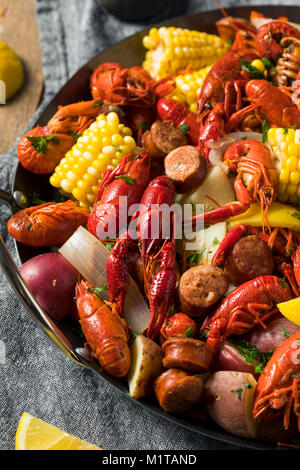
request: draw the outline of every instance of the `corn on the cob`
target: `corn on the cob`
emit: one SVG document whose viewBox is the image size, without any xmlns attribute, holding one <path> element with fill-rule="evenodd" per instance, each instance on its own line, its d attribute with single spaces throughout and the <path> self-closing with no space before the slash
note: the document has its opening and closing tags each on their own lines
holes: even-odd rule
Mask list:
<svg viewBox="0 0 300 470">
<path fill-rule="evenodd" d="M 119 119 L 116 113 L 112 112 L 106 115 L 100 114 L 92 125 L 83 132 L 82 136 L 78 138 L 77 142 L 61 161 L 50 178 L 50 183 L 55 187 L 60 188 L 65 192 L 70 193 L 79 201 L 81 206 L 88 207 L 92 205 L 96 199 L 97 191 L 105 170 L 110 167 L 116 166 L 122 157 L 132 152 L 136 148 L 136 144 L 130 129 L 119 123 Z"/>
<path fill-rule="evenodd" d="M 271 128 L 268 132 L 268 137 L 270 145 L 274 153 L 276 166 L 279 175 L 278 196 L 278 200 L 282 202 L 288 202 L 295 203 L 300 201 L 300 129 L 296 130 L 292 128 L 287 129 L 279 128 Z"/>
<path fill-rule="evenodd" d="M 230 45 L 224 40 L 218 36 L 201 32 L 172 27 L 162 27 L 158 29 L 154 28 L 150 29 L 148 35 L 143 38 L 143 46 L 148 49 L 143 66 L 152 76 L 156 80 L 170 76 L 191 64 L 195 69 L 199 69 L 208 65 L 216 61 L 226 53 L 230 49 Z"/>
<path fill-rule="evenodd" d="M 192 72 L 180 75 L 176 77 L 175 76 L 176 88 L 168 97 L 179 101 L 188 106 L 192 112 L 196 113 L 197 109 L 197 97 L 198 99 L 205 78 L 213 65 L 208 66 Z"/>
</svg>

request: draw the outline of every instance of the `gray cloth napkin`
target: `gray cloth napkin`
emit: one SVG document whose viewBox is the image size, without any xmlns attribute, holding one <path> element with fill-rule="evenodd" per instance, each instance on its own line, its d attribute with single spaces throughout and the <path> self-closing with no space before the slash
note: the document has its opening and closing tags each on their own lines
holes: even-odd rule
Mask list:
<svg viewBox="0 0 300 470">
<path fill-rule="evenodd" d="M 5 345 L 6 353 L 5 363 L 0 365 L 0 449 L 13 449 L 15 432 L 22 413 L 26 411 L 69 432 L 107 449 L 195 450 L 200 449 L 237 449 L 237 447 L 210 439 L 184 429 L 150 413 L 123 395 L 108 383 L 90 371 L 77 365 L 55 346 L 34 322 L 14 294 L 5 277 L 0 272 L 0 345 Z M 147 25 L 123 23 L 107 13 L 98 0 L 37 0 L 37 15 L 45 79 L 45 90 L 42 104 L 27 129 L 31 128 L 32 124 L 52 97 L 77 69 L 99 52 L 114 43 L 154 22 L 157 18 L 151 18 Z M 0 158 L 0 187 L 6 190 L 10 188 L 12 174 L 17 163 L 16 147 Z M 8 209 L 0 205 L 0 225 L 1 233 L 13 257 L 17 261 L 16 253 L 12 240 L 7 234 L 6 223 L 10 214 Z M 217 7 L 213 0 L 190 0 L 187 4 L 187 14 Z M 239 5 L 259 5 L 260 1 L 221 0 L 224 7 Z M 297 2 L 284 0 L 285 5 Z M 265 3 L 279 4 L 280 0 Z M 170 8 L 170 18 L 175 10 Z"/>
</svg>

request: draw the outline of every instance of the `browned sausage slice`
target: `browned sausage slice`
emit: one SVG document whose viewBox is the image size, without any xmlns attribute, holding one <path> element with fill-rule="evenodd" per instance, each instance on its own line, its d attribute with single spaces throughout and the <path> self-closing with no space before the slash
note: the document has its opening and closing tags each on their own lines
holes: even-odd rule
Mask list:
<svg viewBox="0 0 300 470">
<path fill-rule="evenodd" d="M 240 239 L 234 246 L 226 261 L 225 270 L 231 282 L 235 285 L 239 285 L 256 277 L 264 275 L 272 275 L 274 268 L 274 262 L 271 249 L 268 246 L 263 240 L 256 236 L 252 235 Z"/>
<path fill-rule="evenodd" d="M 150 130 L 144 133 L 142 139 L 142 143 L 145 148 L 149 151 L 152 157 L 162 157 L 178 147 L 186 145 L 188 141 L 186 136 L 170 121 L 162 121 L 164 122 L 158 120 L 153 123 Z"/>
<path fill-rule="evenodd" d="M 165 354 L 163 361 L 163 365 L 167 368 L 178 368 L 197 373 L 207 372 L 210 366 L 213 356 L 213 351 L 211 347 L 202 341 L 191 338 L 175 337 L 164 342 L 162 348 Z"/>
<path fill-rule="evenodd" d="M 189 269 L 181 276 L 179 287 L 179 294 L 180 306 L 182 311 L 193 316 L 198 316 L 204 314 L 223 297 L 228 288 L 228 279 L 224 272 L 219 267 L 204 264 Z"/>
<path fill-rule="evenodd" d="M 189 375 L 185 372 L 177 369 L 169 369 L 169 370 L 160 375 L 156 380 L 154 384 L 154 388 L 157 399 L 161 407 L 166 411 L 172 413 L 179 413 L 185 411 L 198 403 L 201 399 L 203 388 L 203 383 L 201 379 Z"/>
<path fill-rule="evenodd" d="M 207 161 L 204 157 L 200 155 L 195 146 L 185 145 L 174 150 L 167 155 L 164 160 L 165 166 L 165 172 L 167 176 L 171 178 L 174 182 L 178 191 L 179 192 L 183 193 L 189 190 L 200 185 L 206 176 L 207 166 Z"/>
</svg>

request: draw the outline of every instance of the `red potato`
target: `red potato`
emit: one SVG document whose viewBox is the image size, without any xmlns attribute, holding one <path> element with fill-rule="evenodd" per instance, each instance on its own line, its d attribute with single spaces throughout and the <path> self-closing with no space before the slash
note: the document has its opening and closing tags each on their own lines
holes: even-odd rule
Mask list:
<svg viewBox="0 0 300 470">
<path fill-rule="evenodd" d="M 20 270 L 21 275 L 30 290 L 46 313 L 50 315 L 53 319 L 60 321 L 71 311 L 74 303 L 75 286 L 78 275 L 78 271 L 59 253 L 47 253 L 35 257 L 24 263 Z"/>
<path fill-rule="evenodd" d="M 260 375 L 255 373 L 255 367 L 258 363 L 248 363 L 243 356 L 238 350 L 237 348 L 228 342 L 225 342 L 222 346 L 217 357 L 214 365 L 214 369 L 223 371 L 228 370 L 232 371 L 233 370 L 241 372 L 250 373 L 256 378 Z"/>
<path fill-rule="evenodd" d="M 204 399 L 207 410 L 213 420 L 220 426 L 233 434 L 248 438 L 255 438 L 257 434 L 257 425 L 253 419 L 252 408 L 253 410 L 253 398 L 255 389 L 257 384 L 252 374 L 234 371 L 218 371 L 211 375 L 205 384 L 204 391 Z"/>
<path fill-rule="evenodd" d="M 275 350 L 286 340 L 288 336 L 293 334 L 300 330 L 298 326 L 287 319 L 283 317 L 272 320 L 267 323 L 267 329 L 265 329 L 259 325 L 254 328 L 245 338 L 248 342 L 264 352 L 271 350 Z"/>
</svg>

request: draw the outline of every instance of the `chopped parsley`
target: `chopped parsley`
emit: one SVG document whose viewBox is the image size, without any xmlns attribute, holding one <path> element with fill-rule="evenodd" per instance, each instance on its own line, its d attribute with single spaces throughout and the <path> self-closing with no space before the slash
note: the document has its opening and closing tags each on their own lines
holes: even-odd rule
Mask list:
<svg viewBox="0 0 300 470">
<path fill-rule="evenodd" d="M 194 331 L 192 327 L 190 325 L 185 331 L 184 333 L 184 337 L 189 338 L 189 337 L 193 337 L 194 335 Z"/>
<path fill-rule="evenodd" d="M 135 340 L 138 335 L 134 330 L 130 329 L 129 332 L 129 340 L 131 345 L 133 344 Z"/>
<path fill-rule="evenodd" d="M 99 107 L 103 105 L 103 101 L 96 101 L 93 103 L 93 107 L 95 108 Z"/>
<path fill-rule="evenodd" d="M 275 70 L 275 69 L 274 65 L 270 62 L 270 60 L 265 57 L 264 57 L 260 59 L 263 63 L 265 67 L 265 68 L 269 70 L 270 69 Z"/>
<path fill-rule="evenodd" d="M 240 139 L 242 140 L 248 140 L 248 136 L 245 136 Z"/>
<path fill-rule="evenodd" d="M 114 242 L 110 242 L 105 245 L 108 250 L 111 251 L 113 248 L 115 244 Z"/>
<path fill-rule="evenodd" d="M 219 244 L 220 243 L 217 237 L 215 237 L 212 243 L 212 245 L 213 247 Z"/>
<path fill-rule="evenodd" d="M 136 179 L 133 177 L 131 177 L 123 175 L 118 175 L 120 176 L 116 176 L 116 178 L 121 179 L 127 183 L 132 185 L 134 184 Z"/>
<path fill-rule="evenodd" d="M 101 294 L 102 292 L 107 291 L 107 284 L 102 284 L 102 286 L 91 289 L 91 293 L 92 292 L 101 300 L 103 300 L 103 298 Z"/>
<path fill-rule="evenodd" d="M 199 252 L 189 256 L 187 259 L 188 264 L 195 265 L 199 265 L 200 262 L 202 258 L 204 252 L 206 248 L 205 245 L 202 250 Z"/>
<path fill-rule="evenodd" d="M 286 282 L 286 280 L 284 276 L 283 278 L 279 278 L 281 279 L 279 280 L 282 287 L 287 288 L 288 286 Z"/>
<path fill-rule="evenodd" d="M 241 66 L 242 70 L 248 72 L 253 79 L 260 79 L 265 80 L 266 77 L 265 77 L 264 73 L 254 66 L 250 64 L 247 60 L 243 59 L 241 59 Z"/>
<path fill-rule="evenodd" d="M 243 385 L 245 388 L 252 389 L 252 385 L 248 382 L 244 382 L 246 383 L 243 383 Z"/>
<path fill-rule="evenodd" d="M 76 131 L 73 131 L 71 134 L 71 135 L 75 142 L 77 141 L 80 136 Z"/>
<path fill-rule="evenodd" d="M 293 213 L 289 215 L 291 215 L 291 216 L 297 219 L 300 219 L 300 214 L 296 212 Z"/>
<path fill-rule="evenodd" d="M 176 162 L 174 165 L 175 168 L 178 168 L 180 164 L 178 163 L 180 162 Z"/>
<path fill-rule="evenodd" d="M 38 153 L 43 154 L 48 150 L 48 145 L 51 141 L 52 142 L 59 145 L 60 141 L 56 135 L 53 135 L 48 137 L 40 136 L 28 136 L 26 137 L 32 144 L 35 149 Z"/>
<path fill-rule="evenodd" d="M 29 196 L 29 200 L 32 206 L 33 205 L 38 205 L 45 204 L 47 201 L 41 199 L 39 193 L 35 192 L 34 192 Z"/>
<path fill-rule="evenodd" d="M 242 390 L 243 392 L 242 388 L 238 388 L 240 389 L 231 390 L 231 393 L 237 393 L 238 399 L 241 400 Z"/>
<path fill-rule="evenodd" d="M 31 222 L 26 228 L 28 232 L 29 232 L 33 224 Z"/>
<path fill-rule="evenodd" d="M 270 359 L 274 351 L 270 350 L 266 352 L 260 350 L 245 340 L 241 339 L 231 338 L 227 340 L 236 347 L 241 355 L 243 356 L 246 362 L 251 364 L 259 363 L 255 367 L 255 373 L 262 373 L 264 368 L 266 364 Z"/>
<path fill-rule="evenodd" d="M 266 142 L 268 138 L 268 134 L 269 126 L 268 127 L 267 122 L 265 119 L 262 124 L 262 142 L 264 143 Z"/>
<path fill-rule="evenodd" d="M 180 128 L 180 131 L 185 135 L 190 128 L 190 126 L 186 124 L 182 124 Z"/>
<path fill-rule="evenodd" d="M 284 338 L 288 338 L 292 335 L 286 330 L 287 329 L 283 327 L 281 330 L 281 333 Z"/>
<path fill-rule="evenodd" d="M 141 121 L 138 123 L 138 127 L 142 130 L 143 133 L 148 130 L 150 129 L 150 124 L 146 121 Z"/>
</svg>

